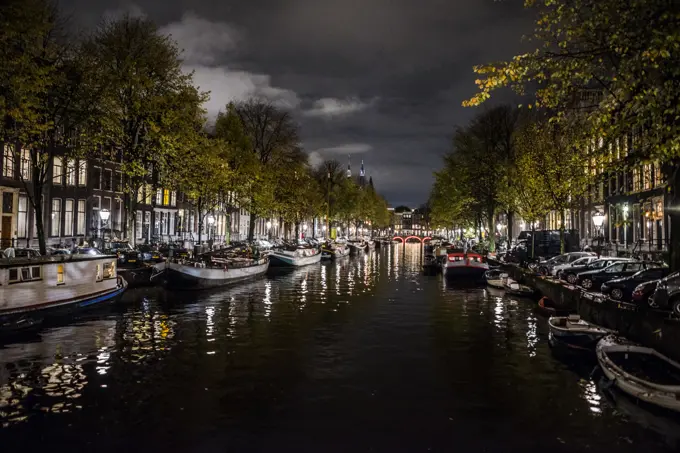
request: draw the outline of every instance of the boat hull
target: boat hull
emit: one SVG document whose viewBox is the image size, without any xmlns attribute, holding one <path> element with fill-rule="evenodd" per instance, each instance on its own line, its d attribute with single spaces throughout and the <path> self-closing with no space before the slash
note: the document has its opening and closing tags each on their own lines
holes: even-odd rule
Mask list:
<svg viewBox="0 0 680 453">
<path fill-rule="evenodd" d="M 269 256 L 271 261 L 271 265 L 277 267 L 297 267 L 309 265 L 319 263 L 321 259 L 322 253 L 320 252 L 315 254 L 311 256 L 297 257 L 287 255 L 273 252 Z"/>
<path fill-rule="evenodd" d="M 258 277 L 266 273 L 269 266 L 269 261 L 265 260 L 265 262 L 257 265 L 242 267 L 236 267 L 223 269 L 215 268 L 203 268 L 177 263 L 162 263 L 155 266 L 158 273 L 164 273 L 165 283 L 165 287 L 176 289 L 203 289 L 227 286 Z"/>
<path fill-rule="evenodd" d="M 143 266 L 135 268 L 118 268 L 118 275 L 122 276 L 127 282 L 129 288 L 141 287 L 151 285 L 155 283 L 151 279 L 154 270 L 154 266 Z"/>
<path fill-rule="evenodd" d="M 664 385 L 644 380 L 628 373 L 607 356 L 609 352 L 655 355 L 660 355 L 651 349 L 631 344 L 623 344 L 611 337 L 604 337 L 598 344 L 596 348 L 596 356 L 604 375 L 621 391 L 644 402 L 680 413 L 680 385 Z M 680 364 L 664 357 L 668 365 L 676 370 L 680 370 Z"/>
<path fill-rule="evenodd" d="M 442 267 L 442 271 L 445 276 L 451 278 L 474 278 L 483 279 L 486 271 L 489 271 L 488 266 L 484 263 L 476 263 L 459 264 L 459 262 L 446 262 Z"/>
<path fill-rule="evenodd" d="M 0 312 L 0 335 L 4 336 L 17 334 L 39 329 L 45 319 L 55 317 L 66 316 L 79 311 L 114 302 L 121 296 L 128 287 L 127 281 L 118 275 L 116 287 L 106 289 L 97 293 L 84 295 L 70 299 L 54 301 L 48 304 L 43 304 L 11 311 Z"/>
<path fill-rule="evenodd" d="M 549 345 L 552 347 L 564 347 L 571 350 L 588 351 L 593 351 L 598 341 L 610 332 L 603 329 L 598 329 L 594 328 L 591 330 L 586 329 L 580 330 L 558 327 L 555 323 L 557 318 L 554 317 L 549 319 L 548 323 L 549 327 Z"/>
</svg>

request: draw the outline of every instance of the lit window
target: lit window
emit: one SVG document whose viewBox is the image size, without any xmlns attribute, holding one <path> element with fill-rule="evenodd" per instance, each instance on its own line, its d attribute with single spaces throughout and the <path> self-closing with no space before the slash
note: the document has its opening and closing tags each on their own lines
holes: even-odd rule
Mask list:
<svg viewBox="0 0 680 453">
<path fill-rule="evenodd" d="M 63 166 L 61 157 L 54 157 L 53 166 L 53 184 L 58 185 L 62 185 L 63 171 Z"/>
<path fill-rule="evenodd" d="M 21 176 L 24 181 L 31 181 L 31 157 L 30 150 L 26 149 L 21 149 Z"/>
<path fill-rule="evenodd" d="M 167 189 L 166 188 L 163 192 L 163 205 L 169 205 L 170 203 L 170 191 Z"/>
<path fill-rule="evenodd" d="M 79 161 L 78 170 L 78 185 L 83 186 L 87 185 L 87 163 L 84 159 Z"/>
<path fill-rule="evenodd" d="M 112 263 L 105 263 L 103 268 L 104 270 L 104 276 L 103 274 L 104 279 L 110 279 L 115 277 L 115 262 L 110 262 Z"/>
<path fill-rule="evenodd" d="M 97 282 L 101 282 L 103 279 L 102 273 L 102 269 L 100 264 L 97 264 L 96 267 L 96 280 Z"/>
<path fill-rule="evenodd" d="M 3 152 L 3 157 L 2 176 L 8 178 L 14 178 L 14 168 L 15 156 L 13 148 L 11 145 L 5 145 Z"/>
<path fill-rule="evenodd" d="M 56 199 L 56 198 L 52 200 L 51 225 L 51 236 L 56 237 L 60 236 L 61 232 L 61 199 Z"/>
<path fill-rule="evenodd" d="M 66 184 L 70 186 L 75 186 L 76 184 L 76 165 L 75 160 L 71 159 L 67 160 L 66 167 Z"/>
<path fill-rule="evenodd" d="M 161 189 L 159 188 L 156 193 L 156 205 L 161 205 L 162 203 L 162 198 L 163 194 Z"/>
<path fill-rule="evenodd" d="M 77 224 L 76 235 L 85 235 L 86 215 L 86 200 L 81 198 L 78 202 Z"/>
<path fill-rule="evenodd" d="M 57 285 L 61 285 L 65 283 L 64 278 L 64 265 L 62 264 L 58 264 L 57 267 Z"/>
<path fill-rule="evenodd" d="M 172 206 L 176 206 L 177 202 L 177 194 L 174 190 L 173 192 L 172 190 L 170 200 L 170 205 Z"/>
</svg>

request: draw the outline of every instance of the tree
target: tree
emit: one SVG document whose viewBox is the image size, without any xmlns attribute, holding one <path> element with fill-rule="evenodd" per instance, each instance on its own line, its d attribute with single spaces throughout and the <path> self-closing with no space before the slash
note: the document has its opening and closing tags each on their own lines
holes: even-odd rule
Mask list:
<svg viewBox="0 0 680 453">
<path fill-rule="evenodd" d="M 225 188 L 229 187 L 233 174 L 225 157 L 228 154 L 223 141 L 206 137 L 199 137 L 193 147 L 182 150 L 182 154 L 178 156 L 176 163 L 181 164 L 169 168 L 175 179 L 175 185 L 182 188 L 189 201 L 193 203 L 198 215 L 198 243 L 201 243 L 206 219 L 218 206 L 225 199 Z"/>
<path fill-rule="evenodd" d="M 324 202 L 321 191 L 307 164 L 302 164 L 298 162 L 294 162 L 290 167 L 281 172 L 277 191 L 276 192 L 277 210 L 285 221 L 292 223 L 295 227 L 295 232 L 296 238 L 300 238 L 300 224 L 303 220 L 314 217 L 321 214 L 323 210 Z"/>
<path fill-rule="evenodd" d="M 252 182 L 250 199 L 244 201 L 243 206 L 249 211 L 250 219 L 248 239 L 253 240 L 256 219 L 273 211 L 275 200 L 274 193 L 276 189 L 281 169 L 286 168 L 286 164 L 294 161 L 306 162 L 307 158 L 305 153 L 299 147 L 298 126 L 293 120 L 289 112 L 281 110 L 270 103 L 255 99 L 235 104 L 235 111 L 238 116 L 250 143 L 252 153 L 256 156 L 258 164 L 250 175 Z"/>
<path fill-rule="evenodd" d="M 672 204 L 677 206 L 680 187 L 680 112 L 680 55 L 680 3 L 672 0 L 526 0 L 526 6 L 536 11 L 535 29 L 532 37 L 536 50 L 519 55 L 508 61 L 475 67 L 475 71 L 483 77 L 476 81 L 480 91 L 463 105 L 477 105 L 488 99 L 494 90 L 508 86 L 523 94 L 530 92 L 534 99 L 527 105 L 549 109 L 553 121 L 569 123 L 572 111 L 578 110 L 580 129 L 574 135 L 582 147 L 596 145 L 606 155 L 614 142 L 635 132 L 643 132 L 644 138 L 627 150 L 627 158 L 610 164 L 617 166 L 653 160 L 664 162 L 664 172 L 670 187 Z M 671 267 L 680 269 L 680 210 L 668 209 L 671 226 Z"/>
<path fill-rule="evenodd" d="M 314 177 L 318 184 L 324 200 L 325 206 L 325 210 L 324 214 L 327 223 L 326 227 L 330 230 L 330 221 L 337 216 L 337 208 L 339 200 L 340 188 L 342 182 L 346 177 L 341 164 L 336 160 L 326 160 L 317 166 L 314 172 Z"/>
<path fill-rule="evenodd" d="M 122 170 L 125 177 L 125 203 L 127 214 L 126 234 L 134 230 L 136 195 L 142 184 L 151 180 L 156 184 L 165 181 L 173 182 L 173 175 L 169 172 L 170 164 L 180 158 L 184 149 L 200 146 L 197 141 L 205 121 L 204 112 L 201 107 L 208 95 L 200 92 L 193 86 L 192 74 L 183 73 L 176 43 L 168 36 L 161 35 L 156 24 L 146 19 L 126 16 L 118 20 L 104 22 L 85 43 L 86 56 L 95 67 L 97 79 L 106 85 L 103 95 L 98 105 L 100 121 L 96 130 L 105 149 L 123 152 Z"/>
<path fill-rule="evenodd" d="M 96 116 L 95 106 L 100 92 L 98 82 L 91 74 L 88 60 L 81 54 L 81 48 L 73 43 L 64 31 L 64 24 L 54 4 L 46 0 L 9 0 L 0 9 L 3 26 L 0 32 L 1 73 L 0 92 L 1 133 L 5 148 L 10 151 L 13 165 L 19 164 L 18 178 L 22 181 L 34 213 L 40 252 L 46 255 L 46 245 L 43 209 L 44 191 L 51 174 L 55 155 L 64 155 L 69 162 L 91 146 L 87 130 L 90 123 Z M 71 171 L 76 171 L 74 167 L 66 166 Z"/>
</svg>

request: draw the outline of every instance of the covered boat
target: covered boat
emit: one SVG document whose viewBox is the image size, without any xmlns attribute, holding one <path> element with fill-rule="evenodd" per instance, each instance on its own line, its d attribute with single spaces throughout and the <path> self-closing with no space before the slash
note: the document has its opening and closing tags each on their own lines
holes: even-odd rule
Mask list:
<svg viewBox="0 0 680 453">
<path fill-rule="evenodd" d="M 594 349 L 598 341 L 606 335 L 613 333 L 612 331 L 587 322 L 581 319 L 579 315 L 574 314 L 566 316 L 558 316 L 550 317 L 548 321 L 549 327 L 549 343 L 551 347 L 562 346 L 577 350 L 590 350 Z"/>
<path fill-rule="evenodd" d="M 352 240 L 347 242 L 347 245 L 350 250 L 352 254 L 359 254 L 365 252 L 369 250 L 369 246 L 367 242 L 362 240 Z"/>
<path fill-rule="evenodd" d="M 229 285 L 260 276 L 267 272 L 269 265 L 268 257 L 251 258 L 202 256 L 199 260 L 169 259 L 165 262 L 156 264 L 151 279 L 156 280 L 162 277 L 166 286 L 170 288 L 183 289 L 202 289 Z"/>
<path fill-rule="evenodd" d="M 596 348 L 596 356 L 605 376 L 621 391 L 642 401 L 674 411 L 680 412 L 680 364 L 663 355 L 654 349 L 636 345 L 611 335 L 601 339 Z"/>
<path fill-rule="evenodd" d="M 303 266 L 320 262 L 322 253 L 320 248 L 299 246 L 300 247 L 290 247 L 273 249 L 269 254 L 273 266 L 292 266 L 294 267 Z"/>
<path fill-rule="evenodd" d="M 0 259 L 0 333 L 14 333 L 21 330 L 35 328 L 47 317 L 65 314 L 96 305 L 113 301 L 123 293 L 127 287 L 127 282 L 117 274 L 117 255 L 60 255 L 32 258 L 8 258 L 4 257 Z"/>
<path fill-rule="evenodd" d="M 442 269 L 438 261 L 437 257 L 431 254 L 424 255 L 423 265 L 422 266 L 424 273 L 430 275 L 438 273 Z"/>
<path fill-rule="evenodd" d="M 478 253 L 461 249 L 450 248 L 446 250 L 446 259 L 442 260 L 442 273 L 447 277 L 468 277 L 478 279 L 483 279 L 485 272 L 489 270 L 489 267 L 482 256 Z"/>
</svg>

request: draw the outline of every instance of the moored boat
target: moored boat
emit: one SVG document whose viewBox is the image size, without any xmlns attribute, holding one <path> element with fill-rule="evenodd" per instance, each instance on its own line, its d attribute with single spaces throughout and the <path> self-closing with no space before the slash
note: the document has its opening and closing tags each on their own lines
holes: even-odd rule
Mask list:
<svg viewBox="0 0 680 453">
<path fill-rule="evenodd" d="M 558 316 L 550 317 L 548 321 L 549 327 L 549 343 L 551 347 L 563 346 L 570 349 L 579 350 L 590 350 L 594 349 L 598 341 L 604 336 L 612 333 L 612 331 L 587 322 L 581 319 L 579 315 L 574 314 L 566 316 Z"/>
<path fill-rule="evenodd" d="M 347 242 L 347 245 L 350 250 L 351 254 L 358 254 L 363 253 L 369 250 L 368 245 L 365 241 L 352 240 Z"/>
<path fill-rule="evenodd" d="M 301 247 L 300 247 L 286 249 L 282 248 L 270 250 L 269 256 L 271 260 L 272 266 L 287 266 L 298 267 L 318 263 L 321 259 L 322 253 L 320 248 Z"/>
<path fill-rule="evenodd" d="M 518 282 L 510 278 L 503 279 L 503 285 L 505 290 L 507 294 L 512 295 L 523 297 L 531 297 L 534 293 L 534 289 L 528 286 L 519 284 Z"/>
<path fill-rule="evenodd" d="M 653 349 L 634 344 L 611 335 L 601 339 L 596 348 L 596 356 L 604 374 L 618 389 L 627 394 L 644 402 L 675 411 L 680 413 L 680 364 L 674 361 Z"/>
<path fill-rule="evenodd" d="M 156 280 L 162 276 L 167 287 L 181 289 L 201 289 L 225 286 L 261 276 L 266 273 L 269 266 L 269 260 L 267 256 L 255 259 L 234 257 L 225 258 L 208 256 L 198 260 L 169 259 L 165 262 L 154 265 L 154 273 L 150 280 Z"/>
<path fill-rule="evenodd" d="M 442 273 L 447 277 L 469 277 L 477 279 L 483 279 L 485 272 L 489 270 L 488 265 L 480 254 L 475 252 L 467 251 L 460 249 L 451 248 L 446 250 L 446 259 L 442 261 Z"/>
<path fill-rule="evenodd" d="M 326 260 L 334 260 L 342 258 L 349 256 L 350 252 L 349 248 L 344 244 L 335 243 L 331 244 L 327 243 L 321 246 L 321 259 Z"/>
<path fill-rule="evenodd" d="M 67 314 L 88 307 L 112 301 L 121 295 L 127 287 L 127 282 L 117 274 L 117 257 L 113 255 L 60 255 L 55 257 L 21 258 L 0 258 L 0 334 L 35 328 L 47 317 Z"/>
<path fill-rule="evenodd" d="M 547 297 L 544 297 L 539 300 L 536 307 L 536 311 L 540 314 L 547 317 L 556 316 L 557 310 L 554 301 L 553 301 Z"/>
<path fill-rule="evenodd" d="M 484 275 L 487 285 L 499 289 L 503 289 L 505 288 L 503 280 L 503 276 L 507 276 L 507 274 L 504 274 L 503 271 L 497 270 L 489 270 L 484 273 Z"/>
<path fill-rule="evenodd" d="M 424 273 L 429 275 L 436 274 L 441 271 L 441 267 L 437 259 L 437 257 L 431 254 L 424 255 L 424 261 L 422 266 Z"/>
</svg>

